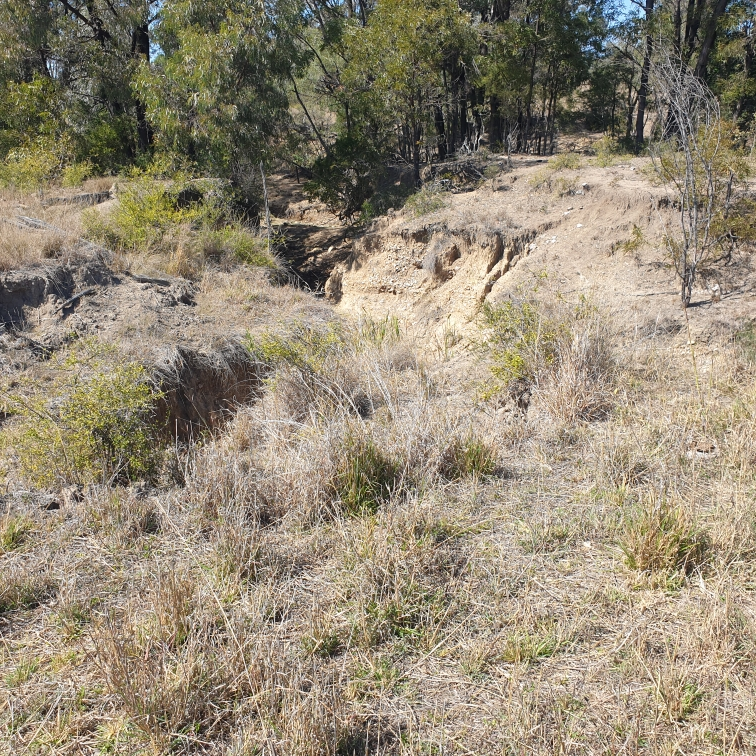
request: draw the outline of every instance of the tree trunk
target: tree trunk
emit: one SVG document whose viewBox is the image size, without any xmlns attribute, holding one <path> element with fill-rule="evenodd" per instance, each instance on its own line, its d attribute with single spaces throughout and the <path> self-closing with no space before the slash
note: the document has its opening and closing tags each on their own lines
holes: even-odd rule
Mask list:
<svg viewBox="0 0 756 756">
<path fill-rule="evenodd" d="M 141 153 L 145 152 L 152 146 L 154 134 L 147 118 L 146 108 L 143 102 L 137 96 L 136 103 L 138 150 Z M 132 36 L 132 53 L 136 59 L 142 58 L 149 63 L 150 59 L 150 47 L 149 28 L 146 20 L 134 30 Z"/>
<path fill-rule="evenodd" d="M 673 21 L 674 27 L 674 45 L 675 53 L 679 58 L 681 55 L 681 29 L 682 25 L 681 4 L 682 0 L 676 0 L 675 4 Z"/>
<path fill-rule="evenodd" d="M 440 106 L 435 106 L 435 124 L 438 142 L 437 143 L 437 152 L 439 161 L 446 160 L 447 150 L 445 125 L 443 111 Z"/>
<path fill-rule="evenodd" d="M 694 75 L 698 78 L 704 80 L 709 58 L 715 40 L 719 18 L 724 14 L 729 0 L 718 0 L 718 1 L 712 13 L 707 30 L 698 58 L 694 71 Z"/>
<path fill-rule="evenodd" d="M 644 131 L 645 113 L 647 101 L 649 77 L 651 58 L 653 51 L 653 38 L 651 30 L 651 24 L 654 8 L 654 0 L 646 0 L 645 7 L 646 35 L 646 41 L 644 57 L 638 94 L 638 103 L 635 140 L 636 151 L 640 152 L 644 143 Z"/>
<path fill-rule="evenodd" d="M 412 131 L 413 135 L 412 155 L 413 159 L 413 177 L 415 186 L 419 188 L 421 186 L 420 169 L 421 139 L 421 126 L 419 122 L 415 121 Z"/>
</svg>

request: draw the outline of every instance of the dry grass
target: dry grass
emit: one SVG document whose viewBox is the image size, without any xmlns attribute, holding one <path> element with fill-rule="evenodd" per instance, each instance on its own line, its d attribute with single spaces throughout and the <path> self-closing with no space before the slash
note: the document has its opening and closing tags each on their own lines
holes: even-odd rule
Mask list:
<svg viewBox="0 0 756 756">
<path fill-rule="evenodd" d="M 174 452 L 184 483 L 155 487 L 91 487 L 59 509 L 43 509 L 40 498 L 20 490 L 0 502 L 0 752 L 325 755 L 382 754 L 748 754 L 756 750 L 756 688 L 751 670 L 756 659 L 756 604 L 754 600 L 756 399 L 753 362 L 740 344 L 725 344 L 698 364 L 698 393 L 688 351 L 677 349 L 672 335 L 625 345 L 620 334 L 594 330 L 565 342 L 557 373 L 543 374 L 529 410 L 503 416 L 448 374 L 460 363 L 421 361 L 412 342 L 383 323 L 346 324 L 327 344 L 302 329 L 302 350 L 287 351 L 294 322 L 308 314 L 310 330 L 330 333 L 329 315 L 300 292 L 270 286 L 247 272 L 206 272 L 200 297 L 201 313 L 236 307 L 247 314 L 253 336 L 275 335 L 262 398 L 239 412 L 224 430 Z M 616 380 L 616 356 L 623 361 L 622 381 Z"/>
</svg>

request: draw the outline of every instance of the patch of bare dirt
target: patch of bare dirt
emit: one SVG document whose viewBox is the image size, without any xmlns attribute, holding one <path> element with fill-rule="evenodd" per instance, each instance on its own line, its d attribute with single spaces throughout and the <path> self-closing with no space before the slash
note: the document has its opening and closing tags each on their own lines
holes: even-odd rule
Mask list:
<svg viewBox="0 0 756 756">
<path fill-rule="evenodd" d="M 301 284 L 313 291 L 321 291 L 334 267 L 349 256 L 354 230 L 343 223 L 320 202 L 308 199 L 304 193 L 302 184 L 293 174 L 281 173 L 268 178 L 269 199 L 273 226 L 282 239 L 279 249 L 279 254 L 295 273 Z"/>
</svg>

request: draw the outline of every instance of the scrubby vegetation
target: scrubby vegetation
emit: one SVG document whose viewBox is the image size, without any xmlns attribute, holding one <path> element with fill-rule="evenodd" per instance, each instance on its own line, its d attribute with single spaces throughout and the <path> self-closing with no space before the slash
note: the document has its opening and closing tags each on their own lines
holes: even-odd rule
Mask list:
<svg viewBox="0 0 756 756">
<path fill-rule="evenodd" d="M 485 312 L 480 338 L 489 348 L 479 353 L 489 393 L 446 394 L 447 362 L 428 363 L 393 319 L 291 324 L 249 334 L 246 347 L 266 372 L 260 400 L 239 410 L 223 431 L 174 449 L 185 479 L 178 485 L 165 476 L 145 495 L 144 481 L 166 462 L 147 410 L 158 398 L 140 369 L 91 344 L 47 368 L 61 375 L 38 401 L 15 387 L 4 437 L 22 459 L 15 473 L 44 485 L 87 484 L 52 507 L 17 498 L 0 520 L 0 620 L 9 631 L 1 662 L 4 694 L 14 704 L 0 713 L 3 742 L 11 747 L 195 754 L 273 748 L 279 753 L 421 753 L 444 736 L 452 753 L 504 748 L 550 754 L 557 737 L 582 738 L 579 749 L 683 746 L 700 754 L 753 749 L 753 687 L 747 674 L 756 646 L 749 595 L 756 536 L 751 509 L 754 396 L 749 329 L 721 351 L 707 376 L 707 394 L 696 393 L 693 369 L 671 369 L 655 341 L 628 342 L 605 325 L 609 316 L 594 304 L 545 297 L 545 281 L 535 293 Z M 469 719 L 470 699 L 492 708 L 496 718 Z"/>
<path fill-rule="evenodd" d="M 135 362 L 102 366 L 102 357 L 84 365 L 75 351 L 63 364 L 54 384 L 42 392 L 32 384 L 23 392 L 16 390 L 5 394 L 8 409 L 22 418 L 5 440 L 15 453 L 20 471 L 30 482 L 43 487 L 76 484 L 105 483 L 154 478 L 160 462 L 159 430 L 156 415 L 160 392 L 152 386 L 144 367 Z"/>
<path fill-rule="evenodd" d="M 687 9 L 649 2 L 623 19 L 602 2 L 407 0 L 335 2 L 0 0 L 0 531 L 0 753 L 269 756 L 414 756 L 478 754 L 748 754 L 756 752 L 756 509 L 756 325 L 735 304 L 694 332 L 695 309 L 670 322 L 652 311 L 676 271 L 687 308 L 695 280 L 712 286 L 706 304 L 721 304 L 722 282 L 749 275 L 754 226 L 750 184 L 754 115 L 751 5 L 701 1 Z M 340 265 L 325 290 L 333 303 L 347 290 L 336 279 L 369 267 L 365 256 L 392 226 L 388 279 L 365 285 L 376 309 L 345 299 L 339 310 L 299 285 L 279 253 L 313 216 L 319 233 L 300 243 L 307 264 Z M 556 251 L 556 228 L 581 248 L 580 262 L 626 265 L 611 291 L 644 274 L 654 290 L 634 292 L 632 325 L 615 301 L 598 300 L 572 258 L 555 273 L 537 270 L 530 254 Z M 613 239 L 604 239 L 604 217 L 615 187 L 652 176 L 651 197 L 624 197 Z M 287 170 L 301 193 L 288 205 L 271 173 Z M 499 200 L 508 193 L 538 220 L 527 224 Z M 670 93 L 662 68 L 692 85 Z M 421 326 L 401 309 L 410 300 L 424 309 Z M 597 188 L 583 181 L 586 172 L 612 178 Z"/>
</svg>

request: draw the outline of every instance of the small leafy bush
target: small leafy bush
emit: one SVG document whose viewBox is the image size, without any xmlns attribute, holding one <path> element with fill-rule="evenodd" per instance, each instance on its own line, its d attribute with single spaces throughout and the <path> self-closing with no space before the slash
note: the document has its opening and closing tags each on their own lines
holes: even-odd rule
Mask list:
<svg viewBox="0 0 756 756">
<path fill-rule="evenodd" d="M 62 394 L 51 402 L 42 397 L 25 398 L 20 396 L 12 398 L 23 417 L 19 425 L 7 431 L 5 440 L 18 454 L 22 475 L 34 484 L 45 487 L 61 484 L 149 479 L 156 474 L 161 455 L 154 409 L 160 394 L 149 382 L 145 369 L 137 363 L 126 363 L 107 371 L 99 370 L 84 377 L 76 377 L 71 385 L 60 387 Z"/>
<path fill-rule="evenodd" d="M 0 186 L 5 186 L 25 191 L 34 191 L 58 179 L 64 169 L 66 161 L 65 153 L 44 140 L 19 147 L 10 151 L 5 160 L 0 166 Z"/>
<path fill-rule="evenodd" d="M 266 241 L 259 235 L 245 228 L 239 222 L 216 229 L 208 229 L 198 234 L 196 247 L 204 259 L 218 259 L 229 257 L 245 264 L 257 267 L 276 267 L 273 257 L 268 253 Z"/>
<path fill-rule="evenodd" d="M 84 181 L 94 175 L 95 168 L 90 161 L 83 161 L 70 164 L 63 169 L 62 174 L 62 187 L 80 187 Z"/>
<path fill-rule="evenodd" d="M 593 151 L 595 155 L 594 162 L 601 167 L 609 167 L 622 160 L 628 160 L 634 157 L 633 153 L 623 141 L 618 141 L 609 135 L 605 135 L 593 145 Z"/>
<path fill-rule="evenodd" d="M 419 191 L 408 198 L 404 206 L 407 211 L 414 217 L 420 217 L 442 209 L 447 205 L 447 197 L 445 192 L 438 186 L 431 184 L 425 186 Z"/>
<path fill-rule="evenodd" d="M 225 188 L 212 181 L 191 181 L 179 174 L 171 181 L 163 181 L 144 175 L 128 182 L 119 190 L 117 204 L 109 214 L 105 215 L 94 210 L 84 214 L 83 219 L 88 236 L 115 250 L 126 252 L 138 250 L 170 254 L 180 258 L 196 256 L 202 260 L 228 258 L 259 267 L 275 267 L 275 261 L 268 252 L 265 243 L 257 233 L 243 224 L 234 214 L 232 201 Z M 174 265 L 178 272 L 189 271 L 193 267 L 179 263 Z"/>
<path fill-rule="evenodd" d="M 489 332 L 489 343 L 493 360 L 492 372 L 495 378 L 505 384 L 522 379 L 532 384 L 546 370 L 553 365 L 557 357 L 559 339 L 564 336 L 565 325 L 554 321 L 543 310 L 535 301 L 525 300 L 518 303 L 510 300 L 498 306 L 485 305 L 483 311 L 484 323 Z"/>
<path fill-rule="evenodd" d="M 287 334 L 275 334 L 266 332 L 259 336 L 255 336 L 248 332 L 244 339 L 244 345 L 257 360 L 273 367 L 277 367 L 286 364 L 315 373 L 321 372 L 327 359 L 343 350 L 346 344 L 343 334 L 337 325 L 332 324 L 319 328 L 301 324 L 296 326 Z"/>
<path fill-rule="evenodd" d="M 630 238 L 618 245 L 619 250 L 622 254 L 633 256 L 637 254 L 645 242 L 644 236 L 641 228 L 634 224 L 633 227 Z"/>
<path fill-rule="evenodd" d="M 506 393 L 523 396 L 536 389 L 543 406 L 552 417 L 564 423 L 598 419 L 606 414 L 612 402 L 612 391 L 617 373 L 613 334 L 606 321 L 584 297 L 572 306 L 557 296 L 554 302 L 544 303 L 527 298 L 519 302 L 509 301 L 497 306 L 487 305 L 483 308 L 484 326 L 488 331 L 487 347 L 492 357 L 491 371 L 494 377 L 494 384 L 489 394 Z"/>
<path fill-rule="evenodd" d="M 571 153 L 561 153 L 552 158 L 547 165 L 554 171 L 567 170 L 574 170 L 580 168 L 581 162 L 580 156 L 576 153 Z"/>
<path fill-rule="evenodd" d="M 375 181 L 379 174 L 383 155 L 369 139 L 353 136 L 339 136 L 327 154 L 315 160 L 311 169 L 312 177 L 304 186 L 305 192 L 312 198 L 317 198 L 342 219 L 351 219 L 363 210 L 375 191 Z"/>
<path fill-rule="evenodd" d="M 624 537 L 619 543 L 628 567 L 648 574 L 659 573 L 688 575 L 705 564 L 709 547 L 709 538 L 679 505 L 672 505 L 666 500 L 653 497 L 626 522 Z"/>
</svg>

